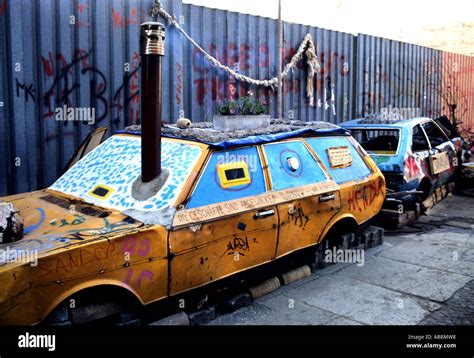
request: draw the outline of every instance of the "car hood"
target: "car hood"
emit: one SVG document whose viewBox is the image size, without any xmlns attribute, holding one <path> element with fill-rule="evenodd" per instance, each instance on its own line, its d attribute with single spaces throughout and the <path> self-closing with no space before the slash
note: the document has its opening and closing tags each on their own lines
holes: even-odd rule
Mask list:
<svg viewBox="0 0 474 358">
<path fill-rule="evenodd" d="M 18 211 L 24 222 L 24 231 L 23 238 L 15 242 L 0 244 L 0 253 L 7 253 L 12 257 L 17 257 L 20 252 L 24 255 L 30 254 L 40 257 L 53 251 L 73 245 L 79 245 L 94 240 L 121 235 L 134 231 L 143 226 L 142 222 L 133 219 L 117 211 L 102 208 L 88 204 L 82 201 L 47 189 L 38 191 L 0 198 L 1 201 L 12 203 L 14 210 Z M 14 262 L 19 260 L 0 260 L 0 272 Z"/>
</svg>

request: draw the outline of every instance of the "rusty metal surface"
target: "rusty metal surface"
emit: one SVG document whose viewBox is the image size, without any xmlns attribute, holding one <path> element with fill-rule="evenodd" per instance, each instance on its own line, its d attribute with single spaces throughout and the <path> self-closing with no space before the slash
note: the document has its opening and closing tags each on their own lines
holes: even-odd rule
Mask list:
<svg viewBox="0 0 474 358">
<path fill-rule="evenodd" d="M 419 110 L 419 114 L 414 116 L 425 116 L 432 117 L 440 115 L 440 100 L 437 85 L 440 81 L 441 75 L 442 51 L 435 50 L 411 44 L 365 35 L 357 35 L 357 42 L 358 46 L 357 69 L 356 116 L 360 117 L 372 113 L 380 113 L 384 107 L 388 109 L 392 107 L 407 110 L 412 109 Z"/>
<path fill-rule="evenodd" d="M 46 187 L 56 180 L 75 150 L 90 131 L 104 125 L 109 127 L 109 133 L 139 122 L 139 24 L 151 19 L 148 15 L 152 0 L 55 0 L 29 1 L 0 0 L 0 153 L 0 195 L 17 193 Z M 305 120 L 320 120 L 337 123 L 390 106 L 404 108 L 420 107 L 424 115 L 433 116 L 446 112 L 437 90 L 457 62 L 458 93 L 467 98 L 468 110 L 463 117 L 466 128 L 472 127 L 474 119 L 472 90 L 474 65 L 472 57 L 449 54 L 419 46 L 363 35 L 359 36 L 296 24 L 284 23 L 283 63 L 289 60 L 308 31 L 315 39 L 322 66 L 315 80 L 315 107 L 309 106 L 306 94 L 306 76 L 302 62 L 284 82 L 284 117 Z M 183 4 L 179 1 L 165 0 L 162 4 L 204 48 L 223 62 L 247 75 L 262 78 L 272 77 L 277 74 L 277 20 Z M 198 122 L 211 119 L 220 101 L 225 98 L 237 98 L 250 92 L 269 103 L 270 114 L 276 115 L 276 93 L 268 89 L 248 87 L 237 83 L 212 68 L 175 29 L 167 27 L 166 55 L 163 61 L 163 117 L 166 122 L 175 122 L 182 115 Z M 65 105 L 72 107 L 95 107 L 95 123 L 56 121 L 54 112 Z"/>
<path fill-rule="evenodd" d="M 450 105 L 456 105 L 454 112 L 458 120 L 462 121 L 461 125 L 461 130 L 474 132 L 474 56 L 466 56 L 444 52 L 443 59 L 441 91 L 442 96 L 441 101 L 443 113 L 450 114 Z"/>
</svg>

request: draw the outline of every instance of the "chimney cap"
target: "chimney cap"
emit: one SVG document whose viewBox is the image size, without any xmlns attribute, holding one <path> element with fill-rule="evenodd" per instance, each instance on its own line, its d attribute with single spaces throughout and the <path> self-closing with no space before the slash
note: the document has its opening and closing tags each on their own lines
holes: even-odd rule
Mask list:
<svg viewBox="0 0 474 358">
<path fill-rule="evenodd" d="M 148 22 L 144 22 L 139 26 L 141 27 L 145 26 L 154 27 L 160 27 L 164 29 L 165 27 L 162 23 L 154 21 L 146 21 Z"/>
<path fill-rule="evenodd" d="M 165 52 L 165 26 L 158 22 L 143 22 L 140 27 L 140 55 L 157 55 L 164 56 Z"/>
</svg>

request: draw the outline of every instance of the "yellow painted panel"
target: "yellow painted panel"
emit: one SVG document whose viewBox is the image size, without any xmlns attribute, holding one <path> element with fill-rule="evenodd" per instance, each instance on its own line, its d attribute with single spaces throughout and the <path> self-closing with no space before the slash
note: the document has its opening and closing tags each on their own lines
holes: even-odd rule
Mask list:
<svg viewBox="0 0 474 358">
<path fill-rule="evenodd" d="M 276 243 L 276 229 L 260 231 L 236 233 L 211 242 L 209 245 L 202 246 L 194 250 L 184 252 L 173 257 L 170 263 L 170 294 L 175 294 L 216 280 L 249 268 L 272 260 L 275 251 Z M 212 238 L 207 237 L 208 240 Z"/>
<path fill-rule="evenodd" d="M 0 324 L 4 325 L 8 324 L 23 325 L 39 323 L 43 319 L 62 301 L 79 291 L 90 287 L 108 285 L 121 287 L 135 295 L 144 303 L 148 303 L 166 297 L 167 293 L 168 263 L 166 259 L 159 259 L 150 262 L 146 261 L 102 273 L 98 272 L 90 275 L 60 282 L 52 282 L 38 286 L 34 285 L 30 288 L 21 292 L 16 296 L 0 304 Z"/>
<path fill-rule="evenodd" d="M 50 310 L 70 293 L 80 289 L 100 284 L 106 281 L 110 284 L 121 286 L 136 293 L 143 302 L 150 302 L 167 296 L 168 290 L 168 257 L 167 230 L 162 227 L 143 227 L 136 229 L 128 221 L 119 228 L 124 229 L 127 223 L 131 225 L 127 231 L 114 232 L 113 226 L 108 226 L 105 232 L 102 226 L 96 226 L 102 219 L 94 217 L 72 226 L 67 213 L 63 217 L 67 224 L 58 219 L 54 226 L 61 228 L 61 224 L 69 229 L 73 226 L 78 226 L 72 233 L 83 235 L 82 239 L 58 239 L 49 236 L 46 229 L 51 225 L 50 214 L 59 210 L 51 211 L 46 202 L 44 212 L 46 219 L 36 230 L 36 234 L 9 245 L 10 250 L 30 250 L 37 253 L 39 258 L 36 266 L 20 263 L 11 263 L 0 268 L 0 278 L 11 285 L 4 285 L 4 290 L 0 290 L 0 324 L 29 322 L 36 323 L 38 319 L 43 319 Z M 108 223 L 114 222 L 114 215 L 110 215 Z M 123 219 L 118 214 L 116 219 Z M 16 317 L 12 312 L 18 312 Z"/>
<path fill-rule="evenodd" d="M 278 205 L 280 221 L 279 240 L 278 239 L 277 257 L 283 256 L 295 250 L 317 244 L 321 234 L 325 227 L 327 222 L 337 213 L 340 208 L 340 200 L 338 191 L 334 191 L 304 199 Z M 325 198 L 335 198 L 328 201 L 324 201 Z M 320 198 L 324 199 L 320 203 Z"/>
<path fill-rule="evenodd" d="M 253 218 L 254 213 L 244 213 L 221 220 L 200 224 L 176 230 L 170 232 L 170 252 L 173 254 L 192 249 L 229 236 L 233 233 L 241 233 L 275 229 L 278 224 L 277 215 L 261 218 L 257 220 Z M 241 227 L 245 226 L 245 230 L 239 229 L 239 222 Z"/>
<path fill-rule="evenodd" d="M 341 185 L 341 200 L 343 207 L 341 214 L 348 213 L 352 214 L 356 219 L 359 224 L 366 221 L 377 214 L 380 210 L 385 199 L 386 190 L 384 177 L 373 173 L 368 179 L 358 183 L 351 182 Z"/>
</svg>

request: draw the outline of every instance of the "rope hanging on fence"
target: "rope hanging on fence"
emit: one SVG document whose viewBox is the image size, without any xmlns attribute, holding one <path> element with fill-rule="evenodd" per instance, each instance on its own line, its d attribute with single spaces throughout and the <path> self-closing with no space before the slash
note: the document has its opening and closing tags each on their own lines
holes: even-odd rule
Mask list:
<svg viewBox="0 0 474 358">
<path fill-rule="evenodd" d="M 193 40 L 190 36 L 179 24 L 176 20 L 175 16 L 172 16 L 164 10 L 159 0 L 155 0 L 150 11 L 150 15 L 156 20 L 158 15 L 162 17 L 167 21 L 169 25 L 173 26 L 194 46 L 198 49 L 201 53 L 214 67 L 223 71 L 236 80 L 258 86 L 263 86 L 267 87 L 278 88 L 278 76 L 268 79 L 261 80 L 252 78 L 237 72 L 231 68 L 223 64 L 217 59 L 204 50 L 200 45 Z M 316 46 L 312 38 L 311 34 L 307 33 L 296 53 L 282 71 L 282 78 L 288 76 L 289 72 L 295 68 L 297 64 L 304 56 L 308 66 L 307 87 L 306 89 L 308 99 L 309 97 L 310 106 L 314 106 L 314 77 L 320 69 L 320 63 L 316 53 Z"/>
</svg>

